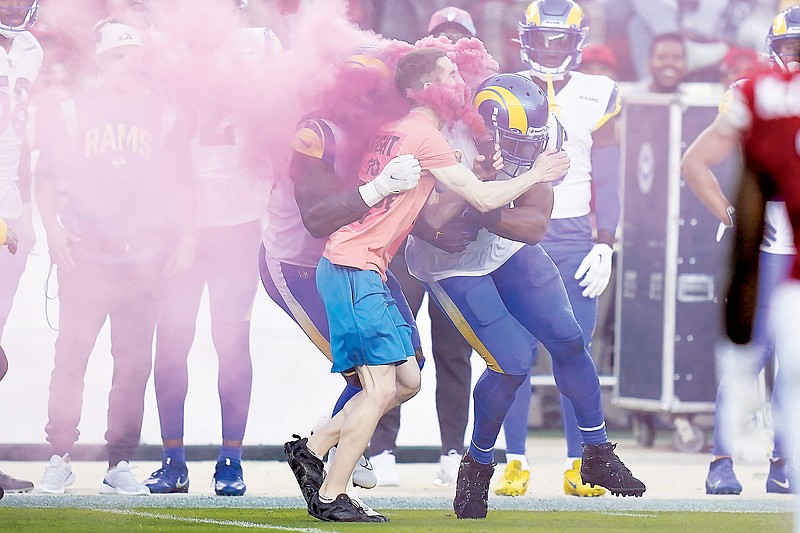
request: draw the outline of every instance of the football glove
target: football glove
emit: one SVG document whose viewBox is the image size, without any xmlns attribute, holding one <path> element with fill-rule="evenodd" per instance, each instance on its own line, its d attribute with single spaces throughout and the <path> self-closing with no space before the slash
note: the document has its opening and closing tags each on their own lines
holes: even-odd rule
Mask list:
<svg viewBox="0 0 800 533">
<path fill-rule="evenodd" d="M 574 279 L 578 280 L 581 279 L 579 285 L 585 288 L 582 293 L 583 297 L 596 298 L 605 290 L 610 280 L 613 250 L 608 244 L 602 243 L 596 243 L 582 261 L 574 275 Z"/>
<path fill-rule="evenodd" d="M 366 204 L 370 207 L 375 205 L 388 196 L 414 189 L 420 180 L 421 168 L 419 162 L 413 155 L 405 154 L 397 156 L 390 160 L 376 177 L 371 181 L 359 187 L 359 193 Z"/>
</svg>

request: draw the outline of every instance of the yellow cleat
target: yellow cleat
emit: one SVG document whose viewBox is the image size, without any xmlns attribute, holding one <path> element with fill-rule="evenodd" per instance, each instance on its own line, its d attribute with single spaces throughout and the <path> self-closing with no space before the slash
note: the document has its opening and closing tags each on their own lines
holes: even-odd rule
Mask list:
<svg viewBox="0 0 800 533">
<path fill-rule="evenodd" d="M 589 485 L 583 483 L 580 475 L 581 459 L 577 459 L 573 461 L 573 468 L 565 471 L 564 476 L 564 491 L 566 495 L 571 495 L 581 497 L 598 497 L 606 494 L 606 489 L 597 485 L 593 488 Z"/>
<path fill-rule="evenodd" d="M 521 462 L 518 460 L 513 460 L 506 466 L 501 479 L 494 490 L 495 494 L 505 496 L 523 496 L 526 492 L 530 476 L 530 470 L 521 470 Z"/>
</svg>

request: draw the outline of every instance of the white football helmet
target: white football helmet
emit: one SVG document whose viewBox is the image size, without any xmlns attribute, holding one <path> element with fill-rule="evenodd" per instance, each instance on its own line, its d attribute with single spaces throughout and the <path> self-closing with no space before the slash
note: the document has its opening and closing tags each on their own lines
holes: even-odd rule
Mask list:
<svg viewBox="0 0 800 533">
<path fill-rule="evenodd" d="M 12 38 L 17 34 L 30 28 L 35 22 L 37 17 L 39 6 L 39 0 L 0 0 L 0 35 L 8 38 Z"/>
</svg>

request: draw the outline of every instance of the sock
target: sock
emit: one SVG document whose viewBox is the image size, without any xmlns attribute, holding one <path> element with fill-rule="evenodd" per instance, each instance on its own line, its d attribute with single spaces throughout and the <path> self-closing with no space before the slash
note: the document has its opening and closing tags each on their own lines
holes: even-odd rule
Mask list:
<svg viewBox="0 0 800 533">
<path fill-rule="evenodd" d="M 566 460 L 565 465 L 565 469 L 568 470 L 572 470 L 573 468 L 574 462 L 575 460 L 579 460 L 582 458 L 578 457 L 568 457 Z"/>
<path fill-rule="evenodd" d="M 362 390 L 362 389 L 348 383 L 344 389 L 337 400 L 332 413 L 332 416 L 335 416 L 353 396 Z"/>
<path fill-rule="evenodd" d="M 608 439 L 606 431 L 605 420 L 599 427 L 589 429 L 578 427 L 579 429 L 584 443 L 588 445 L 599 445 L 608 442 Z"/>
<path fill-rule="evenodd" d="M 331 498 L 320 495 L 318 495 L 319 500 L 323 503 L 331 503 L 333 502 L 335 498 Z"/>
<path fill-rule="evenodd" d="M 503 374 L 487 369 L 477 382 L 473 391 L 475 420 L 472 437 L 469 448 L 469 452 L 478 463 L 489 464 L 493 462 L 493 452 L 495 443 L 503 421 L 519 385 L 526 379 L 527 375 L 515 375 Z"/>
<path fill-rule="evenodd" d="M 526 456 L 524 454 L 520 454 L 506 453 L 506 461 L 508 465 L 515 460 L 519 461 L 521 464 L 521 470 L 530 470 L 527 460 Z"/>
<path fill-rule="evenodd" d="M 185 464 L 186 460 L 185 453 L 185 446 L 178 446 L 176 447 L 171 447 L 163 448 L 163 459 L 166 463 L 169 458 L 169 464 Z"/>
<path fill-rule="evenodd" d="M 223 445 L 220 448 L 218 457 L 217 462 L 221 462 L 228 458 L 241 462 L 242 454 L 242 447 L 232 447 Z"/>
</svg>

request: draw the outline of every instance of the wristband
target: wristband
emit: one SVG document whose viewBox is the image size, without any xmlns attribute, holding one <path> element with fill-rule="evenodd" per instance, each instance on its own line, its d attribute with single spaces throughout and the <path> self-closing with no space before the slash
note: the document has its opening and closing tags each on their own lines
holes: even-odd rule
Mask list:
<svg viewBox="0 0 800 533">
<path fill-rule="evenodd" d="M 470 206 L 470 207 L 466 209 L 463 216 L 468 220 L 487 228 L 497 225 L 501 220 L 501 208 L 496 209 L 483 213 Z"/>
<path fill-rule="evenodd" d="M 370 208 L 382 201 L 386 197 L 378 192 L 374 180 L 358 187 L 358 191 L 365 204 Z"/>
</svg>

